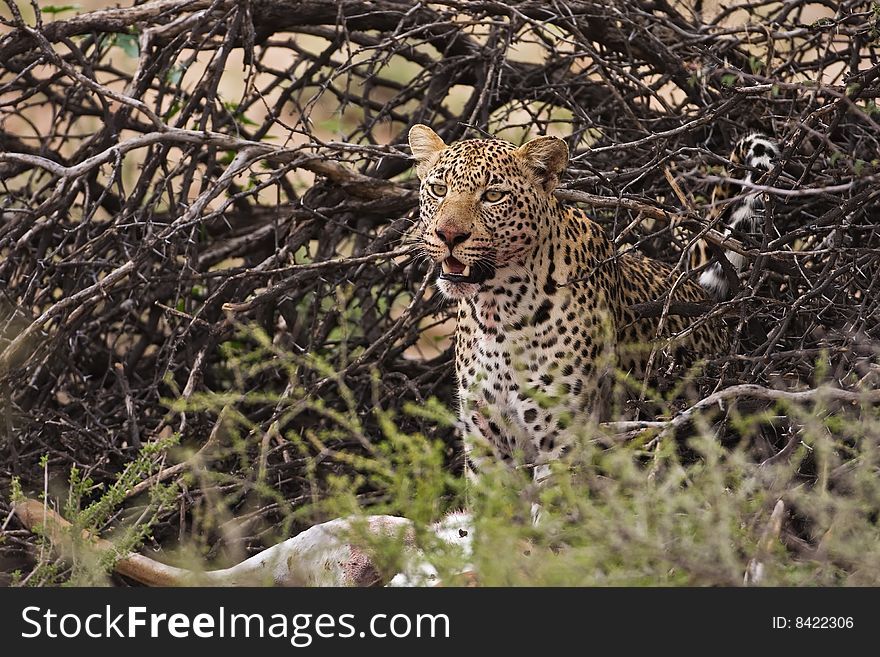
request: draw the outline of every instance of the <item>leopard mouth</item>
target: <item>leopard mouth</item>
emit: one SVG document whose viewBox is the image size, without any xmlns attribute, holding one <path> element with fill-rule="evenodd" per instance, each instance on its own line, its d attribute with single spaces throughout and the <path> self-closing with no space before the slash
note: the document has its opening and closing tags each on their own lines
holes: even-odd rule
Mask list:
<svg viewBox="0 0 880 657">
<path fill-rule="evenodd" d="M 439 278 L 442 280 L 455 283 L 470 283 L 477 284 L 485 281 L 494 276 L 494 268 L 479 261 L 473 265 L 467 265 L 461 262 L 451 255 L 441 262 L 441 272 Z"/>
</svg>

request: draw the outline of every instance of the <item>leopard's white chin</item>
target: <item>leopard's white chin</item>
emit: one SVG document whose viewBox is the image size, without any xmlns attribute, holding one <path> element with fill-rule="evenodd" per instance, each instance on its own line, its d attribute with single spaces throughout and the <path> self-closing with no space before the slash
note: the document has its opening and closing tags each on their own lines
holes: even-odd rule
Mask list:
<svg viewBox="0 0 880 657">
<path fill-rule="evenodd" d="M 476 295 L 480 288 L 480 283 L 474 283 L 454 282 L 438 278 L 437 283 L 438 289 L 445 297 L 458 300 L 472 297 Z"/>
</svg>

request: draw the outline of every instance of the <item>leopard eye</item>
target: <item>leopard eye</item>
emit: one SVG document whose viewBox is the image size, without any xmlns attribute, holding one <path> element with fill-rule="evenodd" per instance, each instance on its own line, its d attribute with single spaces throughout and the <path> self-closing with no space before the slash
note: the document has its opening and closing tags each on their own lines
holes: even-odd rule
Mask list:
<svg viewBox="0 0 880 657">
<path fill-rule="evenodd" d="M 447 193 L 447 185 L 440 183 L 434 183 L 429 186 L 432 194 L 438 197 L 444 197 Z"/>
<path fill-rule="evenodd" d="M 499 201 L 506 196 L 507 192 L 499 190 L 487 190 L 483 195 L 483 199 L 488 202 L 493 203 Z"/>
</svg>

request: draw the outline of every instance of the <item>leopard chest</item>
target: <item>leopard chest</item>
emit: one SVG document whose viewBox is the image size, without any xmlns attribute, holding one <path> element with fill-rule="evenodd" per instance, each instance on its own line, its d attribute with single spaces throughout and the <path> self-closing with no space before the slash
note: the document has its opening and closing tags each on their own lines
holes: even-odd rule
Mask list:
<svg viewBox="0 0 880 657">
<path fill-rule="evenodd" d="M 456 367 L 461 418 L 468 434 L 484 438 L 500 457 L 508 459 L 518 451 L 529 463 L 555 458 L 565 441 L 565 431 L 583 415 L 590 404 L 590 395 L 596 386 L 595 360 L 603 348 L 598 328 L 590 323 L 595 302 L 576 288 L 562 288 L 551 293 L 521 285 L 514 278 L 513 287 L 500 288 L 461 303 L 456 334 Z"/>
</svg>

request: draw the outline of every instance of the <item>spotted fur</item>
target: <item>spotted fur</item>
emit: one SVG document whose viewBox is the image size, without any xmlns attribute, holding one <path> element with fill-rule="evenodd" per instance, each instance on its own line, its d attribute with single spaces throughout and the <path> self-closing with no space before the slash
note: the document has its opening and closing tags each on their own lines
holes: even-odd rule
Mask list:
<svg viewBox="0 0 880 657">
<path fill-rule="evenodd" d="M 461 418 L 468 434 L 482 440 L 501 458 L 542 465 L 558 457 L 570 441 L 572 429 L 607 413 L 607 392 L 615 366 L 639 375 L 658 336 L 658 319 L 638 319 L 632 305 L 671 298 L 676 302 L 706 301 L 702 288 L 678 275 L 665 264 L 633 253 L 619 255 L 601 227 L 579 209 L 563 206 L 552 193 L 569 159 L 566 143 L 554 137 L 540 137 L 519 147 L 502 140 L 468 140 L 448 146 L 430 128 L 416 124 L 409 134 L 420 182 L 421 245 L 425 253 L 442 268 L 437 286 L 442 294 L 458 301 L 455 360 Z M 677 356 L 717 354 L 726 342 L 722 326 L 702 323 L 672 344 Z M 670 314 L 659 337 L 675 336 L 689 327 L 694 320 Z"/>
</svg>

